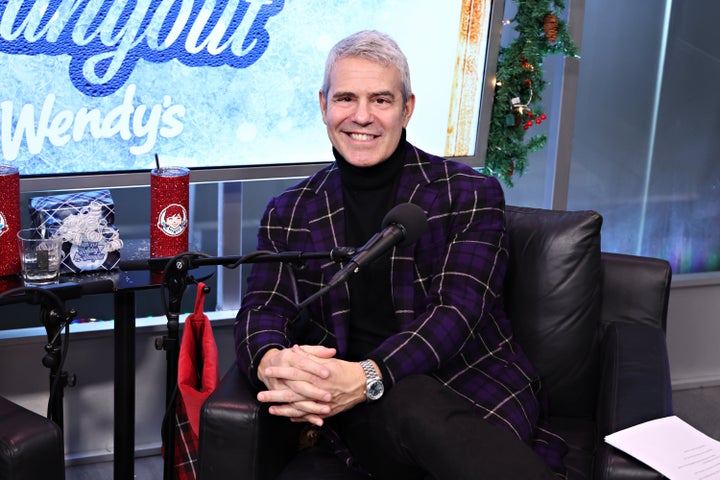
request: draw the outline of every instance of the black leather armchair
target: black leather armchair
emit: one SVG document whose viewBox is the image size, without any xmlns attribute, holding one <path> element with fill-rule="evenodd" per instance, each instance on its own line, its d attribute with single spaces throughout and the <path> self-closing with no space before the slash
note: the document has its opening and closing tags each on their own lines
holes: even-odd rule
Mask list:
<svg viewBox="0 0 720 480">
<path fill-rule="evenodd" d="M 517 338 L 541 374 L 548 397 L 551 422 L 571 447 L 566 458 L 569 479 L 639 479 L 662 478 L 660 474 L 603 442 L 605 435 L 638 423 L 672 414 L 671 386 L 665 338 L 665 330 L 671 271 L 667 261 L 647 257 L 602 253 L 600 249 L 601 215 L 591 211 L 568 212 L 507 206 L 507 223 L 510 241 L 510 261 L 506 290 L 507 307 Z M 296 449 L 298 426 L 269 415 L 264 407 L 258 404 L 247 380 L 232 366 L 203 407 L 200 430 L 200 478 L 204 480 L 221 479 L 273 479 Z"/>
<path fill-rule="evenodd" d="M 61 480 L 65 479 L 64 466 L 64 454 L 63 433 L 59 426 L 53 422 L 5 398 L 0 396 L 0 479 L 7 480 Z"/>
</svg>

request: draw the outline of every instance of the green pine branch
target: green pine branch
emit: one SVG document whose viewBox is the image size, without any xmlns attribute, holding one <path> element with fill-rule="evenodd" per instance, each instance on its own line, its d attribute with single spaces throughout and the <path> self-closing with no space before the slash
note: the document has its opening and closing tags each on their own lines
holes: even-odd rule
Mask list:
<svg viewBox="0 0 720 480">
<path fill-rule="evenodd" d="M 514 0 L 517 5 L 517 13 L 511 21 L 518 35 L 510 44 L 500 49 L 496 74 L 495 96 L 492 111 L 484 171 L 499 178 L 508 186 L 513 187 L 513 177 L 521 176 L 527 170 L 528 154 L 545 148 L 547 137 L 542 134 L 532 134 L 532 126 L 543 121 L 544 115 L 541 108 L 542 93 L 546 85 L 542 67 L 545 56 L 552 54 L 561 54 L 567 56 L 577 56 L 576 47 L 568 33 L 566 22 L 561 18 L 565 7 L 563 0 Z M 549 13 L 557 17 L 557 38 L 553 41 L 547 38 L 544 24 Z"/>
</svg>

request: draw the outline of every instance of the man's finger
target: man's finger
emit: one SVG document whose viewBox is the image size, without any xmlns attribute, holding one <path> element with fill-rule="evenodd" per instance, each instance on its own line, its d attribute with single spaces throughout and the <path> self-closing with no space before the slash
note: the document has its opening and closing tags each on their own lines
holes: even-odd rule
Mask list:
<svg viewBox="0 0 720 480">
<path fill-rule="evenodd" d="M 317 375 L 306 370 L 294 367 L 276 366 L 269 367 L 264 370 L 264 377 L 267 379 L 275 379 L 287 381 L 304 382 L 311 384 L 317 383 L 317 380 L 327 378 L 325 377 L 320 377 Z"/>
<path fill-rule="evenodd" d="M 321 345 L 306 345 L 298 346 L 297 345 L 292 348 L 294 349 L 297 347 L 297 349 L 307 354 L 322 358 L 332 358 L 336 355 L 337 351 L 333 348 L 329 348 Z"/>
<path fill-rule="evenodd" d="M 324 402 L 329 402 L 332 398 L 332 393 L 317 387 L 310 383 L 303 381 L 286 381 L 279 384 L 279 388 L 265 390 L 258 393 L 258 400 L 262 402 L 271 403 L 287 403 L 305 400 Z"/>
<path fill-rule="evenodd" d="M 274 415 L 295 418 L 301 418 L 310 415 L 320 416 L 329 414 L 331 410 L 329 406 L 320 403 L 308 401 L 303 401 L 286 404 L 272 405 L 269 409 L 270 413 Z"/>
<path fill-rule="evenodd" d="M 301 380 L 312 381 L 313 379 L 308 376 L 301 376 L 300 371 L 322 379 L 326 379 L 330 374 L 329 368 L 317 362 L 315 357 L 304 352 L 299 347 L 296 351 L 292 351 L 292 355 L 283 356 L 282 362 L 275 362 L 263 370 L 264 375 L 279 378 L 289 378 L 295 380 Z M 281 370 L 277 371 L 274 369 L 285 369 L 288 368 L 296 369 L 299 372 L 290 372 L 286 370 Z"/>
</svg>

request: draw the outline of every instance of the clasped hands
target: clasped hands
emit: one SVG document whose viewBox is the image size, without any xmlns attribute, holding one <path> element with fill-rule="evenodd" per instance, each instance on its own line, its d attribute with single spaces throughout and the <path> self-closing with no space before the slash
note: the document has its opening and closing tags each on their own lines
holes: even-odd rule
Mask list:
<svg viewBox="0 0 720 480">
<path fill-rule="evenodd" d="M 357 404 L 365 401 L 365 374 L 359 363 L 346 361 L 335 358 L 336 349 L 323 346 L 295 345 L 290 348 L 269 350 L 261 359 L 258 369 L 258 377 L 268 389 L 259 392 L 256 397 L 260 402 L 271 404 L 268 411 L 274 415 L 288 417 L 294 422 L 307 422 L 321 427 L 325 419 L 351 408 Z"/>
</svg>

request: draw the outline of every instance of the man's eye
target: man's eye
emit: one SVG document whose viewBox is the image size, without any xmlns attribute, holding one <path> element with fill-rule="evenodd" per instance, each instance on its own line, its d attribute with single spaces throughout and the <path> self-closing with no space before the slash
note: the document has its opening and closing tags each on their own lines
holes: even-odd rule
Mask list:
<svg viewBox="0 0 720 480">
<path fill-rule="evenodd" d="M 381 98 L 376 99 L 376 103 L 381 104 L 388 104 L 390 103 L 390 99 L 381 97 Z"/>
</svg>

